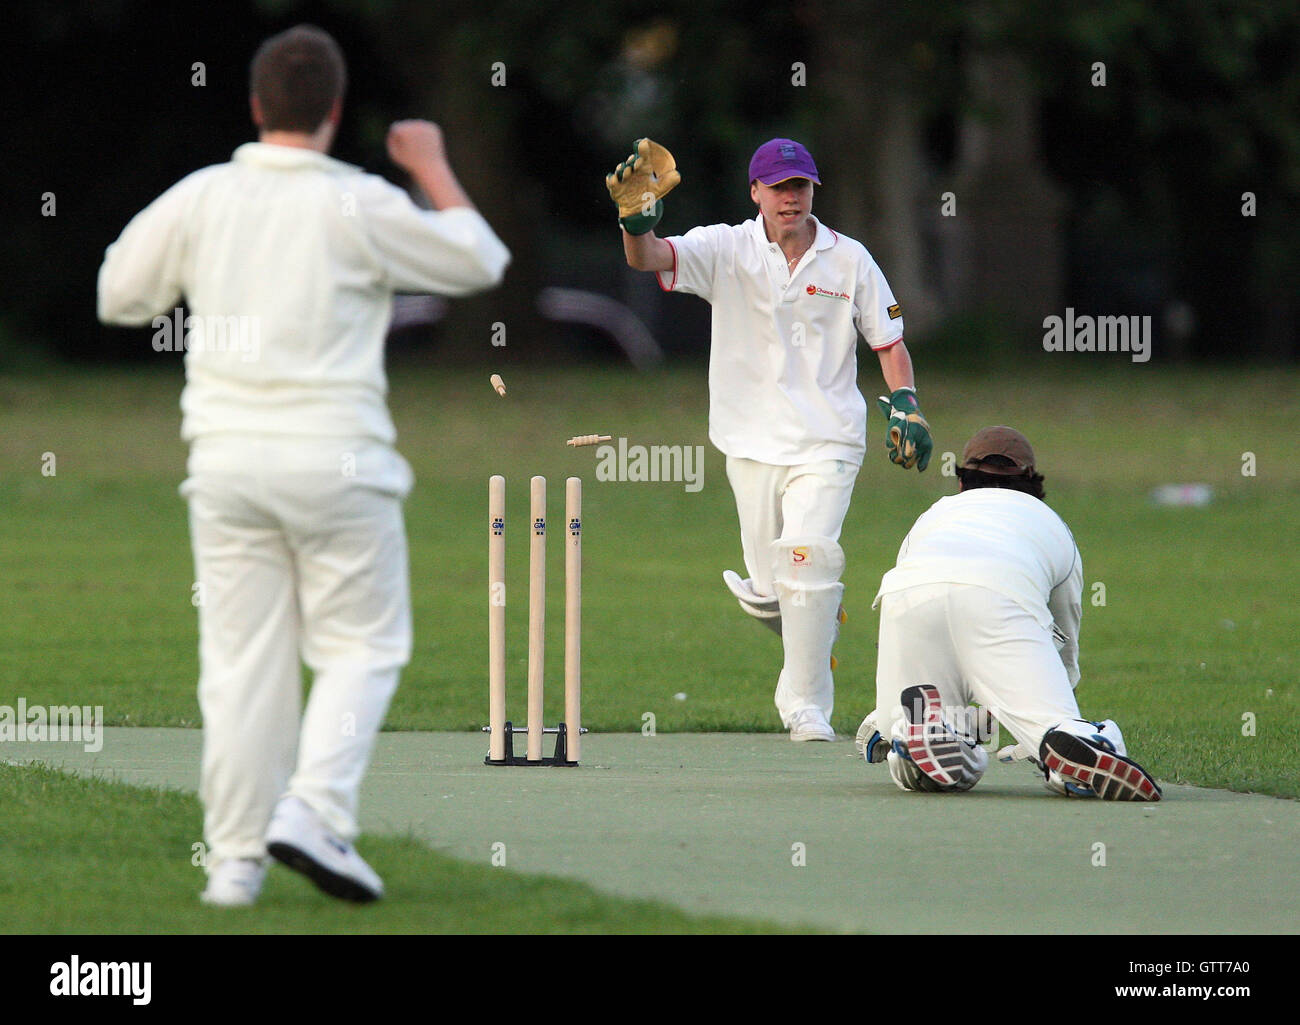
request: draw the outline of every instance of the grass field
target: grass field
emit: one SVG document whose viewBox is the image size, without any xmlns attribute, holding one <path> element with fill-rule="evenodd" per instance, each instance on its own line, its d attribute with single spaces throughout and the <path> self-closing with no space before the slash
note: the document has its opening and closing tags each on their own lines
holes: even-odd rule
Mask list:
<svg viewBox="0 0 1300 1025">
<path fill-rule="evenodd" d="M 885 460 L 874 411 L 869 453 L 845 527 L 847 624 L 839 640 L 835 727 L 851 735 L 874 697 L 875 587 L 916 515 L 956 487 L 943 462 L 980 425 L 1011 422 L 1034 442 L 1051 504 L 1071 526 L 1083 555 L 1086 579 L 1079 698 L 1085 715 L 1119 720 L 1133 753 L 1162 780 L 1294 798 L 1300 796 L 1294 540 L 1300 533 L 1300 376 L 1293 371 L 1191 371 L 1116 364 L 1007 381 L 930 373 L 920 364 L 921 397 L 937 438 L 934 462 L 924 475 L 902 472 Z M 641 377 L 619 369 L 505 370 L 509 398 L 497 398 L 483 371 L 394 368 L 391 399 L 402 451 L 417 473 L 417 486 L 407 504 L 416 624 L 416 650 L 388 718 L 388 728 L 472 730 L 486 722 L 486 480 L 505 473 L 514 523 L 526 517 L 528 475 L 550 478 L 552 519 L 560 517 L 563 477 L 577 474 L 585 480 L 584 712 L 593 732 L 636 732 L 652 713 L 658 730 L 779 731 L 772 699 L 780 641 L 738 611 L 719 580 L 723 568 L 742 569 L 734 510 L 720 455 L 706 444 L 706 381 L 698 368 Z M 184 474 L 176 373 L 112 371 L 0 378 L 0 576 L 5 582 L 6 612 L 0 624 L 0 703 L 103 705 L 107 724 L 197 726 L 195 617 L 184 504 L 175 491 Z M 595 449 L 567 449 L 564 438 L 599 431 L 635 444 L 705 446 L 704 489 L 692 494 L 682 483 L 598 482 Z M 51 874 L 76 868 L 55 839 L 84 785 L 3 770 L 5 806 L 40 807 L 39 795 L 75 788 L 27 823 L 37 834 L 20 854 L 0 845 L 0 859 L 43 857 Z M 509 555 L 512 700 L 523 697 L 526 543 L 516 530 Z M 199 813 L 188 797 L 147 798 L 118 788 L 95 792 L 95 799 L 157 826 L 180 815 L 191 837 Z M 558 717 L 561 694 L 562 553 L 557 543 L 550 554 L 549 719 Z M 1154 506 L 1148 495 L 1169 482 L 1208 482 L 1216 499 L 1203 508 Z M 390 872 L 426 855 L 384 840 L 375 861 Z M 863 394 L 876 395 L 879 375 L 864 365 Z M 379 930 L 405 928 L 399 912 Z"/>
<path fill-rule="evenodd" d="M 266 933 L 361 935 L 384 934 L 634 933 L 638 934 L 757 933 L 787 930 L 735 918 L 690 916 L 661 904 L 613 899 L 578 883 L 464 863 L 433 851 L 414 838 L 366 837 L 365 857 L 382 876 L 391 899 L 364 907 L 337 901 L 317 891 L 307 880 L 287 872 L 270 872 L 257 909 L 213 909 L 194 900 L 202 878 L 191 862 L 196 823 L 202 822 L 200 806 L 194 795 L 71 777 L 48 768 L 0 766 L 0 801 L 4 807 L 7 841 L 0 849 L 0 931 L 11 933 L 119 933 L 128 935 Z M 147 880 L 150 899 L 140 900 L 142 881 Z"/>
</svg>

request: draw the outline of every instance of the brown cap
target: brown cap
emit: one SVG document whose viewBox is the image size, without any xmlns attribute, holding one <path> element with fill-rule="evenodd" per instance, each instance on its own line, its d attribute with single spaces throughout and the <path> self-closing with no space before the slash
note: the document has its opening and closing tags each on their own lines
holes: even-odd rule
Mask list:
<svg viewBox="0 0 1300 1025">
<path fill-rule="evenodd" d="M 994 426 L 980 429 L 963 448 L 961 464 L 962 468 L 977 469 L 986 473 L 1011 476 L 1034 473 L 1035 458 L 1028 440 L 1018 431 L 1006 426 Z M 995 455 L 1002 456 L 1012 461 L 1015 465 L 1011 467 L 983 463 L 987 458 Z"/>
</svg>

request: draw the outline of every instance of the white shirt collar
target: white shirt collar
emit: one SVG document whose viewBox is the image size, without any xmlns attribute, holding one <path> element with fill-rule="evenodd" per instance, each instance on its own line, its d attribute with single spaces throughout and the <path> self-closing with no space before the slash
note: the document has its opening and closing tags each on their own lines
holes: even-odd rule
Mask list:
<svg viewBox="0 0 1300 1025">
<path fill-rule="evenodd" d="M 281 168 L 304 167 L 313 165 L 331 169 L 345 169 L 352 170 L 351 166 L 316 150 L 300 147 L 278 145 L 259 142 L 249 142 L 238 147 L 234 152 L 232 158 L 235 162 L 260 166 Z"/>
<path fill-rule="evenodd" d="M 813 248 L 818 251 L 830 248 L 835 245 L 838 237 L 834 231 L 823 224 L 813 215 L 809 216 L 816 226 L 816 234 L 814 239 Z M 751 221 L 747 222 L 751 233 L 757 243 L 764 247 L 774 244 L 768 239 L 763 222 L 762 214 L 758 213 Z"/>
</svg>

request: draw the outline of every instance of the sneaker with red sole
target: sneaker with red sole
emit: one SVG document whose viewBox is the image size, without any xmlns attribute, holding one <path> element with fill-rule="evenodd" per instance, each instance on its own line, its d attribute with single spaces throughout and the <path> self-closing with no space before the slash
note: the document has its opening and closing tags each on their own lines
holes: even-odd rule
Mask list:
<svg viewBox="0 0 1300 1025">
<path fill-rule="evenodd" d="M 924 684 L 906 688 L 899 697 L 908 720 L 906 735 L 899 746 L 903 747 L 908 758 L 931 780 L 946 789 L 970 789 L 981 778 L 987 766 L 987 752 L 977 744 L 960 736 L 943 718 L 940 693 L 934 685 Z"/>
<path fill-rule="evenodd" d="M 1162 799 L 1162 790 L 1151 775 L 1132 759 L 1120 754 L 1100 734 L 1093 740 L 1059 728 L 1047 731 L 1040 745 L 1040 760 L 1046 768 L 1089 788 L 1102 800 L 1155 802 Z"/>
</svg>

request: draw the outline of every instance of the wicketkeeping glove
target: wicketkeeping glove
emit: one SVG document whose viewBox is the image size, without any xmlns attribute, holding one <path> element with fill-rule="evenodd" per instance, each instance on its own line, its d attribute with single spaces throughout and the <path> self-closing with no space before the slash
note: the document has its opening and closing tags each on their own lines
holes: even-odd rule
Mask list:
<svg viewBox="0 0 1300 1025">
<path fill-rule="evenodd" d="M 916 466 L 920 472 L 926 470 L 932 451 L 932 442 L 928 423 L 921 414 L 915 390 L 909 386 L 894 391 L 889 398 L 882 396 L 878 397 L 878 405 L 889 422 L 886 443 L 890 460 L 906 470 Z"/>
<path fill-rule="evenodd" d="M 646 137 L 635 142 L 635 151 L 605 178 L 610 195 L 619 208 L 619 222 L 629 234 L 640 235 L 650 231 L 661 218 L 663 211 L 662 198 L 681 182 L 672 153 Z"/>
</svg>

